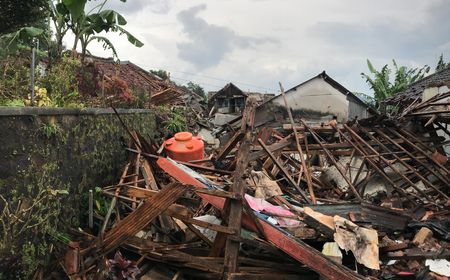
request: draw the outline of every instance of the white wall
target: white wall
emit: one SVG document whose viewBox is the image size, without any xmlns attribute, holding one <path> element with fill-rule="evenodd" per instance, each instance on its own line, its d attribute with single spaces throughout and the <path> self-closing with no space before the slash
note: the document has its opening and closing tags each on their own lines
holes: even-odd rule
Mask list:
<svg viewBox="0 0 450 280">
<path fill-rule="evenodd" d="M 313 110 L 338 116 L 338 121 L 347 121 L 349 114 L 349 102 L 346 96 L 319 77 L 317 77 L 312 80 L 300 86 L 293 90 L 286 92 L 286 96 L 288 104 L 293 110 L 304 109 Z M 285 105 L 283 98 L 280 94 L 278 97 L 273 100 L 273 103 L 281 106 Z"/>
</svg>

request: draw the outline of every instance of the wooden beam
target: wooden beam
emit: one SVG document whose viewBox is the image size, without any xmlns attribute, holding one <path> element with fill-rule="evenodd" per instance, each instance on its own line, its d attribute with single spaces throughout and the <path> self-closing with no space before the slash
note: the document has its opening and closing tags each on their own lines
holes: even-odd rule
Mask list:
<svg viewBox="0 0 450 280">
<path fill-rule="evenodd" d="M 362 199 L 360 195 L 354 186 L 351 181 L 346 175 L 345 171 L 342 168 L 337 162 L 332 154 L 325 148 L 316 134 L 313 130 L 309 128 L 303 120 L 301 120 L 301 121 L 305 127 L 310 133 L 313 137 L 316 142 L 320 145 L 327 156 L 332 162 L 335 166 L 338 171 L 342 176 L 347 183 L 349 187 L 352 191 L 356 198 L 361 201 Z"/>
<path fill-rule="evenodd" d="M 233 199 L 241 200 L 242 198 L 243 197 L 238 194 L 233 192 L 229 192 L 221 190 L 211 189 L 195 189 L 197 190 L 193 190 L 197 193 L 201 193 L 210 195 L 215 196 L 222 197 L 226 198 Z"/>
<path fill-rule="evenodd" d="M 289 184 L 299 191 L 300 194 L 303 198 L 306 203 L 310 204 L 312 202 L 311 201 L 305 192 L 298 186 L 294 180 L 287 171 L 277 159 L 268 149 L 266 145 L 260 140 L 262 139 L 258 139 L 258 141 L 261 146 L 269 156 L 274 163 L 280 170 L 283 174 L 284 176 L 287 180 Z"/>
<path fill-rule="evenodd" d="M 249 162 L 248 159 L 253 138 L 252 132 L 253 128 L 256 103 L 255 98 L 249 97 L 246 102 L 246 106 L 243 115 L 241 127 L 241 131 L 245 134 L 238 151 L 236 163 L 236 168 L 233 174 L 234 181 L 231 187 L 231 191 L 242 197 L 245 195 L 245 180 L 244 176 Z M 240 245 L 240 243 L 228 238 L 226 242 L 225 252 L 224 269 L 226 274 L 238 272 L 238 256 Z M 242 201 L 233 199 L 229 201 L 230 208 L 229 206 L 228 226 L 235 231 L 235 235 L 240 235 L 242 213 L 243 209 Z"/>
<path fill-rule="evenodd" d="M 195 219 L 172 211 L 168 208 L 167 214 L 184 222 L 185 223 L 193 224 L 203 228 L 207 228 L 217 232 L 221 232 L 227 234 L 236 234 L 235 230 L 228 227 L 223 226 L 216 224 L 214 224 L 200 220 Z"/>
<path fill-rule="evenodd" d="M 321 252 L 311 247 L 302 241 L 288 234 L 282 229 L 274 226 L 258 216 L 260 222 L 264 231 L 267 240 L 286 253 L 301 263 L 312 269 L 327 279 L 335 280 L 344 279 L 365 279 L 365 278 L 348 268 L 340 264 L 335 263 L 322 254 Z M 185 184 L 193 185 L 199 188 L 207 188 L 204 184 L 193 178 L 187 173 L 174 165 L 168 160 L 163 158 L 159 158 L 157 163 L 164 171 L 177 180 Z M 208 202 L 218 209 L 223 209 L 225 203 L 225 199 L 204 194 L 200 194 L 204 200 Z M 248 216 L 244 214 L 242 221 L 243 225 L 250 230 L 256 231 L 256 226 L 253 220 Z"/>
<path fill-rule="evenodd" d="M 304 156 L 302 148 L 300 144 L 299 136 L 298 136 L 294 120 L 292 114 L 291 109 L 287 101 L 284 91 L 284 89 L 281 83 L 279 83 L 280 88 L 289 117 L 292 127 L 294 134 L 297 149 L 300 156 L 301 163 L 303 168 L 303 174 L 305 175 L 309 192 L 311 201 L 314 204 L 316 204 L 316 200 L 313 187 L 310 170 L 309 171 L 309 167 L 306 163 L 306 160 Z M 307 145 L 307 140 L 305 137 L 305 145 Z"/>
<path fill-rule="evenodd" d="M 116 224 L 112 229 L 105 234 L 101 247 L 103 254 L 107 254 L 125 242 L 129 236 L 133 236 L 152 221 L 155 218 L 162 213 L 190 188 L 184 185 L 178 183 L 176 184 L 172 184 L 165 187 L 155 195 L 145 200 L 143 204 L 136 209 L 136 210 Z"/>
<path fill-rule="evenodd" d="M 224 160 L 229 153 L 237 144 L 244 136 L 244 133 L 241 131 L 237 131 L 233 136 L 220 151 L 215 159 L 216 161 L 220 162 Z"/>
</svg>

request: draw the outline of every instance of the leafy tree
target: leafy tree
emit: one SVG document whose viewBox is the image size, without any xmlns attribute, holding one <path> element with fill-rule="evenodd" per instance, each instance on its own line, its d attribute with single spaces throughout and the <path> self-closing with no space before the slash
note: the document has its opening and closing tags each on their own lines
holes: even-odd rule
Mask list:
<svg viewBox="0 0 450 280">
<path fill-rule="evenodd" d="M 87 51 L 87 48 L 90 43 L 95 40 L 102 43 L 105 49 L 110 49 L 115 57 L 117 57 L 117 53 L 113 44 L 106 37 L 97 35 L 103 32 L 118 32 L 120 35 L 125 34 L 127 37 L 129 42 L 138 47 L 142 47 L 144 44 L 121 26 L 125 26 L 127 22 L 123 16 L 113 10 L 103 9 L 108 0 L 99 1 L 99 4 L 89 11 L 85 13 L 86 4 L 87 0 L 58 0 L 54 10 L 55 14 L 54 17 L 59 25 L 65 22 L 75 36 L 74 42 L 72 48 L 72 52 L 75 53 L 79 42 L 81 46 L 82 60 L 83 60 Z M 61 33 L 65 31 L 65 30 L 61 25 Z M 124 2 L 127 0 L 122 0 L 120 1 Z"/>
<path fill-rule="evenodd" d="M 421 68 L 408 68 L 405 66 L 398 67 L 397 63 L 393 59 L 394 71 L 394 80 L 391 82 L 391 76 L 392 70 L 386 65 L 383 66 L 380 71 L 376 70 L 373 66 L 371 62 L 367 59 L 367 65 L 370 72 L 371 76 L 361 72 L 361 75 L 366 81 L 374 92 L 375 105 L 379 110 L 380 102 L 392 96 L 397 93 L 404 91 L 410 84 L 424 77 L 425 74 L 429 72 L 430 67 L 425 65 Z"/>
<path fill-rule="evenodd" d="M 158 70 L 150 70 L 150 74 L 151 73 L 159 77 L 164 80 L 170 80 L 170 73 L 164 70 L 160 69 Z"/>
<path fill-rule="evenodd" d="M 46 19 L 48 12 L 49 0 L 3 0 L 1 1 L 0 18 L 0 35 L 14 32 L 23 27 L 30 26 L 34 25 L 41 20 Z"/>
<path fill-rule="evenodd" d="M 70 30 L 68 23 L 70 19 L 69 15 L 65 13 L 61 13 L 56 9 L 57 5 L 61 5 L 62 0 L 57 0 L 53 1 L 50 1 L 51 5 L 50 14 L 50 19 L 53 21 L 55 40 L 56 40 L 55 45 L 55 55 L 57 58 L 61 58 L 64 47 L 63 46 L 63 39 L 68 31 Z"/>
<path fill-rule="evenodd" d="M 443 54 L 441 54 L 437 63 L 436 68 L 435 67 L 436 72 L 444 69 L 448 67 L 450 67 L 450 61 L 449 63 L 445 63 L 443 56 Z"/>
<path fill-rule="evenodd" d="M 40 28 L 34 27 L 23 27 L 16 31 L 12 33 L 6 34 L 0 37 L 0 58 L 4 58 L 9 55 L 19 52 L 21 50 L 29 50 L 31 46 L 33 38 L 38 38 L 43 39 L 44 30 Z"/>
<path fill-rule="evenodd" d="M 191 91 L 195 93 L 200 96 L 202 96 L 205 100 L 207 99 L 207 95 L 202 87 L 198 84 L 192 82 L 188 82 L 187 84 L 187 88 Z"/>
<path fill-rule="evenodd" d="M 54 45 L 52 38 L 52 33 L 48 19 L 42 19 L 36 22 L 35 22 L 33 26 L 27 26 L 19 28 L 13 32 L 1 35 L 0 36 L 0 59 L 4 58 L 9 55 L 18 55 L 19 52 L 24 51 L 30 51 L 33 44 L 34 39 L 39 39 L 39 44 L 38 54 L 41 56 L 54 53 L 50 50 L 53 49 Z"/>
</svg>

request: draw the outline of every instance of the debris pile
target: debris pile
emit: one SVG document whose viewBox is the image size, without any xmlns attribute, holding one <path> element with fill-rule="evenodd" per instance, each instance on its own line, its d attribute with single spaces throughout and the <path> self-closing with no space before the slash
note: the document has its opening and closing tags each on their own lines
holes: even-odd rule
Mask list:
<svg viewBox="0 0 450 280">
<path fill-rule="evenodd" d="M 450 252 L 449 191 L 450 171 L 440 137 L 413 132 L 397 122 L 374 120 L 340 125 L 332 121 L 326 125 L 312 125 L 303 120 L 296 121 L 289 113 L 289 123 L 278 126 L 254 127 L 255 101 L 249 97 L 242 117 L 241 126 L 228 141 L 203 160 L 180 162 L 165 157 L 155 144 L 147 142 L 139 133 L 129 130 L 132 141 L 129 151 L 131 156 L 117 184 L 102 188 L 103 195 L 111 199 L 105 216 L 93 213 L 95 220 L 93 227 L 99 231 L 97 236 L 78 231 L 81 242 L 67 251 L 64 265 L 66 273 L 73 279 L 89 279 L 111 270 L 111 263 L 115 264 L 114 271 L 148 279 L 319 279 L 319 275 L 325 279 L 365 279 L 369 277 L 383 279 L 407 277 L 421 279 L 444 279 L 450 275 L 449 264 Z"/>
</svg>

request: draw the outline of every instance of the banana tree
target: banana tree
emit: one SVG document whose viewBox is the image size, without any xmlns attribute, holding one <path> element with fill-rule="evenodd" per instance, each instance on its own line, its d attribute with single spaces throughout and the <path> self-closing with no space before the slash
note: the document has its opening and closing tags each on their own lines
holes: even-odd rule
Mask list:
<svg viewBox="0 0 450 280">
<path fill-rule="evenodd" d="M 443 54 L 441 54 L 438 61 L 436 66 L 435 69 L 436 72 L 440 71 L 449 67 L 450 67 L 450 62 L 448 63 L 447 64 L 444 60 Z"/>
<path fill-rule="evenodd" d="M 374 92 L 374 97 L 377 108 L 381 101 L 387 98 L 391 95 L 391 84 L 389 78 L 391 71 L 388 67 L 388 65 L 384 65 L 380 71 L 377 71 L 369 60 L 367 60 L 367 65 L 370 72 L 373 76 L 373 78 L 365 73 L 361 73 L 362 77 L 365 78 L 370 87 Z"/>
<path fill-rule="evenodd" d="M 10 54 L 14 53 L 21 50 L 29 50 L 33 38 L 37 38 L 43 41 L 46 40 L 43 29 L 36 27 L 23 27 L 16 31 L 12 33 L 6 34 L 0 37 L 0 57 L 5 57 Z"/>
<path fill-rule="evenodd" d="M 378 110 L 381 102 L 397 93 L 404 91 L 410 84 L 424 77 L 425 74 L 429 72 L 430 67 L 426 65 L 420 68 L 408 68 L 404 66 L 399 67 L 394 59 L 393 61 L 394 69 L 394 79 L 391 83 L 391 75 L 392 71 L 387 64 L 382 67 L 380 71 L 376 70 L 370 61 L 371 60 L 367 60 L 367 65 L 371 75 L 363 73 L 361 75 L 373 91 L 376 106 Z"/>
<path fill-rule="evenodd" d="M 79 42 L 80 43 L 82 60 L 83 62 L 89 44 L 94 41 L 97 41 L 103 43 L 103 47 L 112 51 L 114 56 L 117 57 L 117 53 L 112 42 L 105 37 L 98 35 L 103 32 L 117 32 L 121 35 L 126 35 L 129 42 L 137 47 L 142 47 L 143 43 L 122 27 L 127 23 L 124 17 L 114 10 L 103 9 L 107 1 L 107 0 L 100 1 L 99 4 L 86 13 L 85 10 L 87 0 L 61 0 L 56 6 L 56 10 L 60 14 L 68 17 L 68 25 L 74 34 L 75 36 L 72 52 L 75 53 Z M 125 2 L 125 0 L 120 1 Z"/>
<path fill-rule="evenodd" d="M 88 16 L 85 22 L 84 27 L 81 32 L 80 41 L 82 53 L 82 57 L 83 59 L 86 53 L 87 47 L 91 42 L 95 40 L 103 44 L 104 49 L 110 49 L 115 57 L 117 57 L 117 53 L 115 49 L 113 44 L 106 37 L 97 35 L 98 34 L 104 32 L 116 32 L 122 35 L 126 35 L 129 42 L 137 47 L 142 47 L 143 43 L 130 33 L 121 26 L 125 26 L 127 22 L 124 17 L 115 11 L 111 10 L 104 10 L 97 13 L 95 13 Z"/>
<path fill-rule="evenodd" d="M 54 1 L 50 1 L 50 19 L 52 20 L 54 27 L 54 31 L 56 42 L 56 57 L 60 58 L 62 54 L 63 50 L 63 39 L 66 34 L 69 30 L 68 23 L 70 19 L 69 14 L 64 12 L 63 13 L 58 11 L 57 7 L 61 7 L 62 0 L 56 0 Z"/>
</svg>

